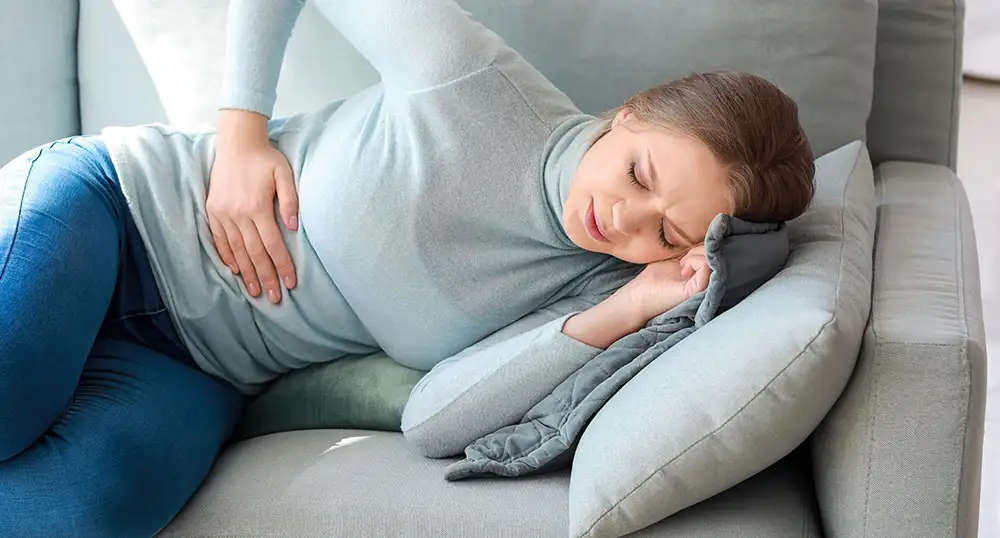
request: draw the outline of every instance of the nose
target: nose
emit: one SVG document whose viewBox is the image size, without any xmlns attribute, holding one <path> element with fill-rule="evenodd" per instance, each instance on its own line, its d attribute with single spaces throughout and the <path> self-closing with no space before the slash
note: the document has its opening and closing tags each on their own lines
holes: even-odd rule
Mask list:
<svg viewBox="0 0 1000 538">
<path fill-rule="evenodd" d="M 628 201 L 622 200 L 612 206 L 612 223 L 615 229 L 627 237 L 641 234 L 644 229 L 659 226 L 660 214 L 653 205 L 637 201 Z"/>
</svg>

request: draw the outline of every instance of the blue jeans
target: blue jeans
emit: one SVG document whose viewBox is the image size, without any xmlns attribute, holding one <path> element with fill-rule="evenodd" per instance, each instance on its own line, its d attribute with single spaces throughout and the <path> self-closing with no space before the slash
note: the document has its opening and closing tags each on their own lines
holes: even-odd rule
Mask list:
<svg viewBox="0 0 1000 538">
<path fill-rule="evenodd" d="M 108 536 L 153 536 L 170 521 L 202 483 L 241 414 L 243 399 L 235 389 L 197 369 L 178 337 L 155 284 L 148 261 L 106 149 L 99 138 L 77 137 L 50 144 L 21 156 L 0 170 L 0 537 Z"/>
</svg>

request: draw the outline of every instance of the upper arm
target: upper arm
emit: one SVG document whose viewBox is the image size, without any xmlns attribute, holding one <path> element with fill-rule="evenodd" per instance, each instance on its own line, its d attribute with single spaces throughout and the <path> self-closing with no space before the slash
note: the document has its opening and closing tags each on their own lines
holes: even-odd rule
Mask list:
<svg viewBox="0 0 1000 538">
<path fill-rule="evenodd" d="M 486 67 L 492 63 L 503 44 L 498 36 L 477 22 L 453 0 L 374 0 L 356 1 L 334 0 L 314 0 L 320 11 L 334 26 L 379 72 L 387 88 L 409 91 L 424 89 L 452 81 Z"/>
<path fill-rule="evenodd" d="M 387 89 L 414 91 L 446 83 L 487 67 L 492 63 L 503 44 L 498 36 L 478 23 L 453 0 L 314 0 L 315 5 L 329 21 L 379 72 Z M 223 92 L 221 107 L 248 110 L 271 116 L 276 99 L 276 90 L 284 56 L 293 29 L 306 0 L 231 0 L 228 17 Z"/>
</svg>

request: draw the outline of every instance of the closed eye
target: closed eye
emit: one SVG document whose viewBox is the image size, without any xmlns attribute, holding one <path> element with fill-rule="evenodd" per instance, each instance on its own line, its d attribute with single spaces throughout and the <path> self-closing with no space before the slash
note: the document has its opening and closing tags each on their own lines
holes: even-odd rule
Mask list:
<svg viewBox="0 0 1000 538">
<path fill-rule="evenodd" d="M 661 222 L 661 226 L 659 234 L 659 241 L 661 246 L 668 249 L 673 247 L 674 245 L 669 242 L 665 236 L 665 231 L 663 226 Z"/>
<path fill-rule="evenodd" d="M 650 190 L 637 179 L 636 170 L 636 164 L 633 160 L 629 167 L 628 174 L 630 178 L 631 183 L 641 189 L 649 191 Z"/>
<path fill-rule="evenodd" d="M 638 180 L 636 172 L 636 164 L 633 160 L 629 167 L 628 173 L 631 183 L 642 190 L 649 191 L 649 188 Z M 661 247 L 669 249 L 674 247 L 674 245 L 668 241 L 666 237 L 664 224 L 661 221 L 661 226 L 659 232 L 659 243 Z"/>
</svg>

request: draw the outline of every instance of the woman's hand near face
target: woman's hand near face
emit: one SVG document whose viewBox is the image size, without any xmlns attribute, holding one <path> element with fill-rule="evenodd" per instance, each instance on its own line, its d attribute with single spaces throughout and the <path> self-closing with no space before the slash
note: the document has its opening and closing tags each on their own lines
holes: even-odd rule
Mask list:
<svg viewBox="0 0 1000 538">
<path fill-rule="evenodd" d="M 647 265 L 638 276 L 599 304 L 568 319 L 563 328 L 564 333 L 577 340 L 597 348 L 605 348 L 626 335 L 639 330 L 649 320 L 671 309 L 707 288 L 711 271 L 706 258 L 703 244 L 690 249 L 683 257 L 665 260 Z"/>
<path fill-rule="evenodd" d="M 278 226 L 273 203 L 277 197 L 281 217 L 288 230 L 298 230 L 298 202 L 292 170 L 283 154 L 272 146 L 268 137 L 266 117 L 256 113 L 238 110 L 225 110 L 220 113 L 216 155 L 212 169 L 206 206 L 213 239 L 219 256 L 234 274 L 240 274 L 251 297 L 257 297 L 263 292 L 273 304 L 281 299 L 281 281 L 289 290 L 296 286 L 294 266 Z"/>
<path fill-rule="evenodd" d="M 669 310 L 682 302 L 707 288 L 711 271 L 706 258 L 703 244 L 689 249 L 687 253 L 679 259 L 670 259 L 650 264 L 634 279 L 622 288 L 629 288 L 638 309 L 652 318 Z"/>
</svg>

